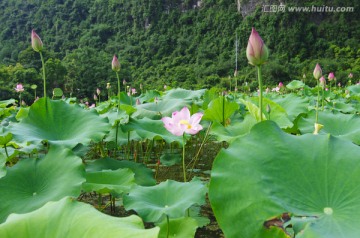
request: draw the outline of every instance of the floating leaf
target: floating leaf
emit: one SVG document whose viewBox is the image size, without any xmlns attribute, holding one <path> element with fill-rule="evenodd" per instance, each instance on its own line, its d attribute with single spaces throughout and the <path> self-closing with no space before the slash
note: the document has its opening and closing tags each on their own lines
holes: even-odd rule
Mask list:
<svg viewBox="0 0 360 238">
<path fill-rule="evenodd" d="M 171 219 L 169 221 L 169 228 L 166 219 L 165 219 L 159 224 L 158 224 L 160 228 L 159 238 L 191 238 L 195 236 L 195 233 L 198 226 L 197 222 L 194 218 L 190 217 L 181 217 L 183 218 Z M 168 231 L 168 227 L 169 229 L 169 234 L 167 237 Z"/>
<path fill-rule="evenodd" d="M 164 101 L 173 99 L 189 101 L 198 99 L 203 96 L 204 92 L 205 94 L 205 89 L 195 90 L 188 90 L 180 88 L 176 88 L 178 89 L 173 89 L 166 91 L 166 93 L 162 97 Z"/>
<path fill-rule="evenodd" d="M 294 90 L 299 89 L 304 87 L 305 85 L 302 81 L 296 80 L 294 80 L 292 81 L 286 85 L 286 89 L 287 88 L 291 90 Z"/>
<path fill-rule="evenodd" d="M 152 170 L 148 168 L 143 164 L 136 163 L 132 161 L 124 160 L 117 160 L 110 158 L 103 158 L 105 159 L 100 159 L 93 161 L 88 161 L 88 163 L 86 166 L 86 171 L 89 172 L 95 172 L 105 170 L 116 170 L 122 168 L 129 168 L 135 175 L 135 180 L 137 184 L 144 186 L 152 186 L 156 184 L 156 180 L 154 178 Z"/>
<path fill-rule="evenodd" d="M 301 230 L 298 237 L 335 238 L 357 237 L 360 232 L 360 213 L 356 212 L 360 210 L 360 192 L 359 188 L 360 180 L 360 165 L 359 161 L 360 147 L 350 142 L 327 135 L 315 135 L 311 134 L 296 136 L 285 133 L 273 122 L 265 121 L 254 126 L 251 132 L 246 136 L 239 138 L 231 144 L 227 150 L 223 149 L 217 156 L 214 162 L 211 177 L 209 196 L 214 213 L 226 237 L 246 238 L 250 237 L 261 238 L 288 237 L 281 228 L 273 226 L 265 227 L 263 223 L 286 212 L 294 216 L 315 217 L 315 221 L 310 219 L 305 229 Z"/>
<path fill-rule="evenodd" d="M 76 105 L 70 105 L 60 100 L 57 101 L 41 98 L 30 107 L 28 117 L 24 118 L 21 122 L 13 124 L 9 130 L 13 133 L 14 141 L 34 143 L 40 145 L 41 141 L 46 140 L 50 145 L 54 144 L 72 148 L 76 146 L 79 142 L 87 146 L 91 140 L 96 142 L 100 141 L 109 130 L 110 126 L 106 119 L 100 118 L 95 111 L 84 110 Z"/>
<path fill-rule="evenodd" d="M 318 122 L 324 126 L 319 133 L 324 134 L 329 133 L 334 136 L 348 140 L 360 145 L 360 116 L 356 115 L 344 114 L 336 112 L 335 113 L 329 112 L 325 112 L 319 111 Z M 302 134 L 309 133 L 313 133 L 314 129 L 315 117 L 315 111 L 311 111 L 306 118 L 301 118 L 298 123 L 298 127 Z"/>
<path fill-rule="evenodd" d="M 215 122 L 214 122 L 210 131 L 210 134 L 216 136 L 217 140 L 220 141 L 225 141 L 230 143 L 237 138 L 242 136 L 248 133 L 253 126 L 257 123 L 255 119 L 250 115 L 246 115 L 243 121 L 234 123 L 226 127 L 225 127 L 219 123 Z"/>
<path fill-rule="evenodd" d="M 178 111 L 185 106 L 186 106 L 186 104 L 184 100 L 174 99 L 166 99 L 168 100 L 163 100 L 156 102 L 148 103 L 137 105 L 137 111 L 133 114 L 133 118 L 141 118 L 160 119 L 165 116 L 170 116 L 174 111 Z"/>
<path fill-rule="evenodd" d="M 157 222 L 162 216 L 167 215 L 171 218 L 185 217 L 185 211 L 194 204 L 204 204 L 205 200 L 205 196 L 207 189 L 201 181 L 193 180 L 190 182 L 184 183 L 168 180 L 155 186 L 149 187 L 142 187 L 140 186 L 133 189 L 129 194 L 124 196 L 124 205 L 127 210 L 134 210 L 147 222 Z"/>
<path fill-rule="evenodd" d="M 128 123 L 122 127 L 125 131 L 135 131 L 137 135 L 138 135 L 143 139 L 151 139 L 149 140 L 158 139 L 162 139 L 166 141 L 168 143 L 175 142 L 175 141 L 181 144 L 183 143 L 183 140 L 181 136 L 175 136 L 165 129 L 164 124 L 161 120 L 154 120 L 146 118 L 136 120 L 131 118 L 129 122 L 130 123 Z"/>
<path fill-rule="evenodd" d="M 82 164 L 82 160 L 78 157 L 74 156 L 70 150 L 64 148 L 52 147 L 44 158 L 35 159 L 31 158 L 20 160 L 17 164 L 12 167 L 8 168 L 6 175 L 0 179 L 0 223 L 11 213 L 26 213 L 35 210 L 39 208 L 49 201 L 58 200 L 66 196 L 78 196 L 81 191 L 81 184 L 85 181 L 84 176 L 84 168 Z"/>
<path fill-rule="evenodd" d="M 0 137 L 0 145 L 4 146 L 5 145 L 9 143 L 12 139 L 12 135 L 11 133 L 7 133 L 7 134 L 2 136 L 1 134 Z"/>
<path fill-rule="evenodd" d="M 112 193 L 120 194 L 124 192 L 128 192 L 131 187 L 135 185 L 134 173 L 129 169 L 119 169 L 115 170 L 106 170 L 90 172 L 86 171 L 86 181 L 83 185 L 83 189 L 85 192 L 89 192 L 93 191 L 97 192 L 101 194 Z"/>
<path fill-rule="evenodd" d="M 108 237 L 135 238 L 157 238 L 159 231 L 158 227 L 145 230 L 142 222 L 140 218 L 134 215 L 122 218 L 114 217 L 101 213 L 91 206 L 91 205 L 75 201 L 68 197 L 66 197 L 57 202 L 50 202 L 39 209 L 23 215 L 13 214 L 9 216 L 6 222 L 0 225 L 0 237 L 15 238 L 46 238 L 50 237 L 55 238 L 62 238 L 66 237 L 70 238 L 81 237 L 91 238 Z"/>
</svg>

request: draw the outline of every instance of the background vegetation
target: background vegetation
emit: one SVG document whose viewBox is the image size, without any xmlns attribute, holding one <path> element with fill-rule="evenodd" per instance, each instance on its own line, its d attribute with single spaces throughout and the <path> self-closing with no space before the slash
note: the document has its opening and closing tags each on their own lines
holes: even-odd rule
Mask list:
<svg viewBox="0 0 360 238">
<path fill-rule="evenodd" d="M 262 4 L 279 5 L 278 1 L 220 0 L 81 0 L 5 0 L 0 2 L 0 100 L 16 96 L 14 89 L 17 83 L 23 83 L 26 90 L 22 97 L 30 104 L 33 100 L 33 90 L 29 85 L 36 84 L 42 89 L 40 56 L 30 47 L 30 33 L 33 28 L 43 40 L 49 92 L 56 87 L 62 88 L 67 96 L 71 95 L 81 98 L 91 98 L 98 86 L 106 96 L 105 86 L 109 82 L 115 86 L 116 76 L 111 70 L 111 60 L 115 53 L 123 66 L 119 76 L 133 86 L 138 88 L 141 82 L 145 88 L 162 88 L 164 84 L 174 87 L 183 87 L 189 89 L 208 88 L 213 86 L 230 89 L 230 79 L 234 88 L 235 50 L 235 37 L 237 33 L 239 46 L 237 79 L 239 86 L 249 81 L 249 86 L 255 88 L 256 84 L 254 68 L 248 65 L 245 54 L 247 42 L 252 26 L 256 28 L 270 49 L 269 63 L 264 67 L 264 79 L 266 85 L 274 85 L 281 81 L 285 82 L 295 79 L 302 79 L 304 73 L 308 84 L 313 83 L 312 72 L 316 62 L 320 63 L 325 73 L 334 71 L 338 81 L 344 84 L 348 81 L 347 75 L 352 72 L 355 80 L 359 80 L 360 68 L 359 49 L 360 29 L 359 25 L 360 13 L 360 2 L 355 0 L 311 1 L 284 1 L 286 6 L 336 6 L 354 7 L 354 12 L 334 13 L 294 13 L 289 11 L 273 13 L 262 12 Z"/>
</svg>

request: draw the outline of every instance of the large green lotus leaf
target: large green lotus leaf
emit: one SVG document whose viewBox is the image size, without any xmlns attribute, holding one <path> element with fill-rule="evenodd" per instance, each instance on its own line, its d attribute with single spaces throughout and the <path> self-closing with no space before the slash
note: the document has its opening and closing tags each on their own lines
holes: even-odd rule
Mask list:
<svg viewBox="0 0 360 238">
<path fill-rule="evenodd" d="M 183 138 L 180 136 L 175 136 L 165 129 L 164 124 L 161 120 L 153 120 L 148 118 L 138 119 L 133 119 L 131 118 L 127 124 L 122 127 L 125 131 L 135 131 L 137 135 L 139 135 L 143 140 L 148 139 L 152 140 L 155 139 L 162 139 L 166 141 L 168 143 L 175 142 L 175 141 L 181 144 L 183 143 Z"/>
<path fill-rule="evenodd" d="M 86 166 L 86 171 L 89 172 L 98 172 L 104 170 L 117 170 L 123 168 L 129 168 L 135 175 L 135 179 L 136 183 L 142 186 L 152 186 L 156 184 L 156 180 L 154 179 L 153 172 L 150 168 L 148 168 L 143 164 L 136 163 L 132 161 L 124 160 L 117 160 L 110 158 L 103 158 L 105 159 L 100 159 L 92 161 L 89 161 Z"/>
<path fill-rule="evenodd" d="M 344 114 L 336 112 L 335 113 L 324 111 L 319 111 L 318 122 L 324 126 L 320 131 L 321 134 L 325 134 L 329 133 L 330 134 L 344 139 L 349 140 L 359 145 L 360 145 L 360 116 L 356 115 Z M 314 129 L 315 117 L 315 111 L 311 111 L 306 118 L 301 118 L 298 123 L 298 127 L 302 134 L 313 133 Z"/>
<path fill-rule="evenodd" d="M 30 107 L 28 117 L 24 118 L 21 122 L 14 124 L 10 129 L 15 141 L 39 144 L 44 140 L 48 141 L 50 145 L 55 144 L 73 148 L 79 143 L 86 145 L 92 140 L 96 142 L 101 140 L 110 129 L 110 125 L 105 118 L 100 118 L 94 110 L 84 110 L 76 105 L 71 105 L 61 101 L 55 101 L 43 98 L 41 98 Z"/>
<path fill-rule="evenodd" d="M 276 98 L 272 98 L 272 102 L 273 101 L 280 105 L 285 110 L 287 114 L 289 119 L 293 122 L 299 114 L 306 113 L 308 112 L 308 108 L 309 100 L 307 97 L 299 97 L 298 95 L 291 93 L 293 94 L 280 95 Z"/>
<path fill-rule="evenodd" d="M 267 105 L 269 105 L 271 109 L 270 116 L 267 112 L 267 119 L 269 119 L 276 122 L 281 128 L 288 128 L 293 126 L 293 124 L 290 120 L 288 115 L 285 109 L 281 106 L 275 102 L 267 98 L 263 98 L 263 109 L 265 112 Z M 254 103 L 258 103 L 258 97 L 254 97 L 250 99 Z"/>
<path fill-rule="evenodd" d="M 291 90 L 299 89 L 304 87 L 306 85 L 301 81 L 298 80 L 294 80 L 292 81 L 286 85 L 286 89 L 287 88 Z"/>
<path fill-rule="evenodd" d="M 331 108 L 333 110 L 334 110 L 345 113 L 356 113 L 357 111 L 357 109 L 353 107 L 354 106 L 350 104 L 345 102 L 334 102 L 334 100 L 332 106 L 328 107 Z"/>
<path fill-rule="evenodd" d="M 223 123 L 224 125 L 228 124 L 227 121 L 232 115 L 239 107 L 239 106 L 236 102 L 232 101 L 230 101 L 224 97 L 220 97 L 213 99 L 209 104 L 207 109 L 205 110 L 203 118 L 205 120 L 209 120 L 214 122 Z"/>
<path fill-rule="evenodd" d="M 225 141 L 230 143 L 235 140 L 235 139 L 244 135 L 250 132 L 250 129 L 257 123 L 255 119 L 250 114 L 246 115 L 243 121 L 239 122 L 238 121 L 233 123 L 226 127 L 219 123 L 215 122 L 213 124 L 210 131 L 210 134 L 215 136 L 218 141 Z"/>
<path fill-rule="evenodd" d="M 110 237 L 133 238 L 158 238 L 159 228 L 157 227 L 145 230 L 142 222 L 140 218 L 134 215 L 122 218 L 114 217 L 104 214 L 98 211 L 91 205 L 76 201 L 68 197 L 66 197 L 56 202 L 50 202 L 37 210 L 30 213 L 20 215 L 16 214 L 10 215 L 5 223 L 0 225 L 0 237 L 13 238 L 64 238 L 77 238 L 84 237 L 89 238 Z"/>
<path fill-rule="evenodd" d="M 181 217 L 183 218 L 170 219 L 169 222 L 169 227 L 166 219 L 162 219 L 164 220 L 159 224 L 158 224 L 160 228 L 159 238 L 193 238 L 195 235 L 196 230 L 198 226 L 197 222 L 194 218 L 190 217 Z"/>
<path fill-rule="evenodd" d="M 171 116 L 172 112 L 177 111 L 178 111 L 182 108 L 187 105 L 185 101 L 184 100 L 176 99 L 168 99 L 166 100 L 160 100 L 162 101 L 148 103 L 137 105 L 137 111 L 131 116 L 134 118 L 145 118 L 156 119 L 160 119 L 165 116 Z"/>
<path fill-rule="evenodd" d="M 8 168 L 6 175 L 0 179 L 0 222 L 3 222 L 6 217 L 11 213 L 26 213 L 35 210 L 39 208 L 49 201 L 58 200 L 66 196 L 78 196 L 81 191 L 81 184 L 85 181 L 84 174 L 84 167 L 81 159 L 73 154 L 71 150 L 59 147 L 51 147 L 47 155 L 43 158 L 39 158 L 35 159 L 31 158 L 20 160 L 17 164 L 12 167 Z"/>
<path fill-rule="evenodd" d="M 143 187 L 139 186 L 133 189 L 129 194 L 124 196 L 124 205 L 127 210 L 133 209 L 147 222 L 155 222 L 165 215 L 167 215 L 171 218 L 185 217 L 185 211 L 194 204 L 204 204 L 207 190 L 206 186 L 200 180 L 193 180 L 190 182 L 183 183 L 171 180 L 168 180 L 155 186 L 149 187 Z"/>
<path fill-rule="evenodd" d="M 200 98 L 204 95 L 205 91 L 205 89 L 195 90 L 188 90 L 180 88 L 176 88 L 178 89 L 172 89 L 166 92 L 163 97 L 163 100 L 169 100 L 173 99 L 191 101 L 191 100 L 195 100 Z"/>
<path fill-rule="evenodd" d="M 304 237 L 329 238 L 342 238 L 357 237 L 360 233 L 360 204 L 360 165 L 359 161 L 360 147 L 348 141 L 337 138 L 330 135 L 315 135 L 311 134 L 296 136 L 285 133 L 272 121 L 264 121 L 254 126 L 249 135 L 237 139 L 226 149 L 221 150 L 214 161 L 209 191 L 209 198 L 217 220 L 226 237 L 247 238 L 271 238 L 285 236 L 281 229 L 271 226 L 272 229 L 265 228 L 264 223 L 286 212 L 295 216 L 313 217 L 301 232 Z"/>
<path fill-rule="evenodd" d="M 353 94 L 360 95 L 360 84 L 355 84 L 357 85 L 352 85 L 346 88 Z"/>
<path fill-rule="evenodd" d="M 83 185 L 83 191 L 88 192 L 94 191 L 103 194 L 110 193 L 121 194 L 124 192 L 128 192 L 135 184 L 134 174 L 131 170 L 126 168 L 126 169 L 109 170 L 105 170 L 92 172 L 86 172 L 86 181 Z"/>
<path fill-rule="evenodd" d="M 160 92 L 159 92 L 155 90 L 146 90 L 146 92 L 141 94 L 139 97 L 140 102 L 142 103 L 146 102 L 150 102 L 154 101 L 155 97 L 160 98 L 161 96 Z"/>
</svg>

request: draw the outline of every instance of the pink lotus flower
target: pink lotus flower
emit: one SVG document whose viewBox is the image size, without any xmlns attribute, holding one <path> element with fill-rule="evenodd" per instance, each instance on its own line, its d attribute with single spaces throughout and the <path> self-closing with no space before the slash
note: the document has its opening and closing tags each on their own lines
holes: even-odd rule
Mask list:
<svg viewBox="0 0 360 238">
<path fill-rule="evenodd" d="M 252 28 L 252 31 L 248 41 L 248 43 L 246 51 L 246 55 L 249 62 L 251 64 L 255 66 L 259 66 L 266 62 L 269 54 L 267 46 L 264 43 L 262 39 L 258 33 L 255 29 L 256 28 Z"/>
<path fill-rule="evenodd" d="M 199 131 L 203 129 L 203 128 L 199 123 L 203 115 L 203 113 L 196 113 L 191 116 L 190 117 L 190 113 L 189 108 L 185 107 L 180 111 L 176 111 L 172 113 L 172 117 L 165 117 L 161 119 L 163 122 L 166 129 L 171 133 L 177 136 L 181 136 L 185 133 L 193 135 L 198 133 Z"/>
<path fill-rule="evenodd" d="M 335 78 L 334 73 L 332 72 L 330 72 L 328 76 L 328 80 L 331 81 Z"/>
<path fill-rule="evenodd" d="M 319 80 L 322 75 L 322 70 L 319 64 L 317 63 L 313 73 L 314 78 L 317 80 Z"/>
<path fill-rule="evenodd" d="M 33 49 L 37 52 L 38 52 L 42 51 L 43 47 L 43 44 L 40 37 L 38 36 L 34 30 L 32 30 L 31 37 L 31 44 Z"/>
<path fill-rule="evenodd" d="M 116 55 L 113 56 L 112 65 L 112 70 L 116 72 L 119 72 L 120 70 L 120 63 L 117 57 L 116 56 Z"/>
<path fill-rule="evenodd" d="M 15 90 L 15 91 L 20 93 L 24 91 L 24 88 L 22 84 L 17 84 Z"/>
</svg>

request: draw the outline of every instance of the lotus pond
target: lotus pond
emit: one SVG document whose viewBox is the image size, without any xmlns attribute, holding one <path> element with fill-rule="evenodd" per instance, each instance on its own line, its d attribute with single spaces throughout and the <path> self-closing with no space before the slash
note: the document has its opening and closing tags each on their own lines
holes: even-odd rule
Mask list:
<svg viewBox="0 0 360 238">
<path fill-rule="evenodd" d="M 359 114 L 360 85 L 350 85 L 346 87 L 333 87 L 327 91 L 319 87 L 310 88 L 300 81 L 294 81 L 278 90 L 263 93 L 263 122 L 259 117 L 258 95 L 241 92 L 220 93 L 216 90 L 199 90 L 171 89 L 164 91 L 149 90 L 137 95 L 128 96 L 125 92 L 121 92 L 120 111 L 117 96 L 98 102 L 95 107 L 90 107 L 74 98 L 41 98 L 29 106 L 17 106 L 15 98 L 0 102 L 0 178 L 0 237 L 223 237 L 222 232 L 228 237 L 357 237 L 360 232 L 360 164 L 360 121 Z M 183 133 L 179 136 L 166 126 L 166 122 L 178 124 L 183 129 L 197 129 L 192 133 Z M 313 129 L 316 117 L 321 128 Z M 318 105 L 318 91 L 324 100 Z"/>
</svg>

